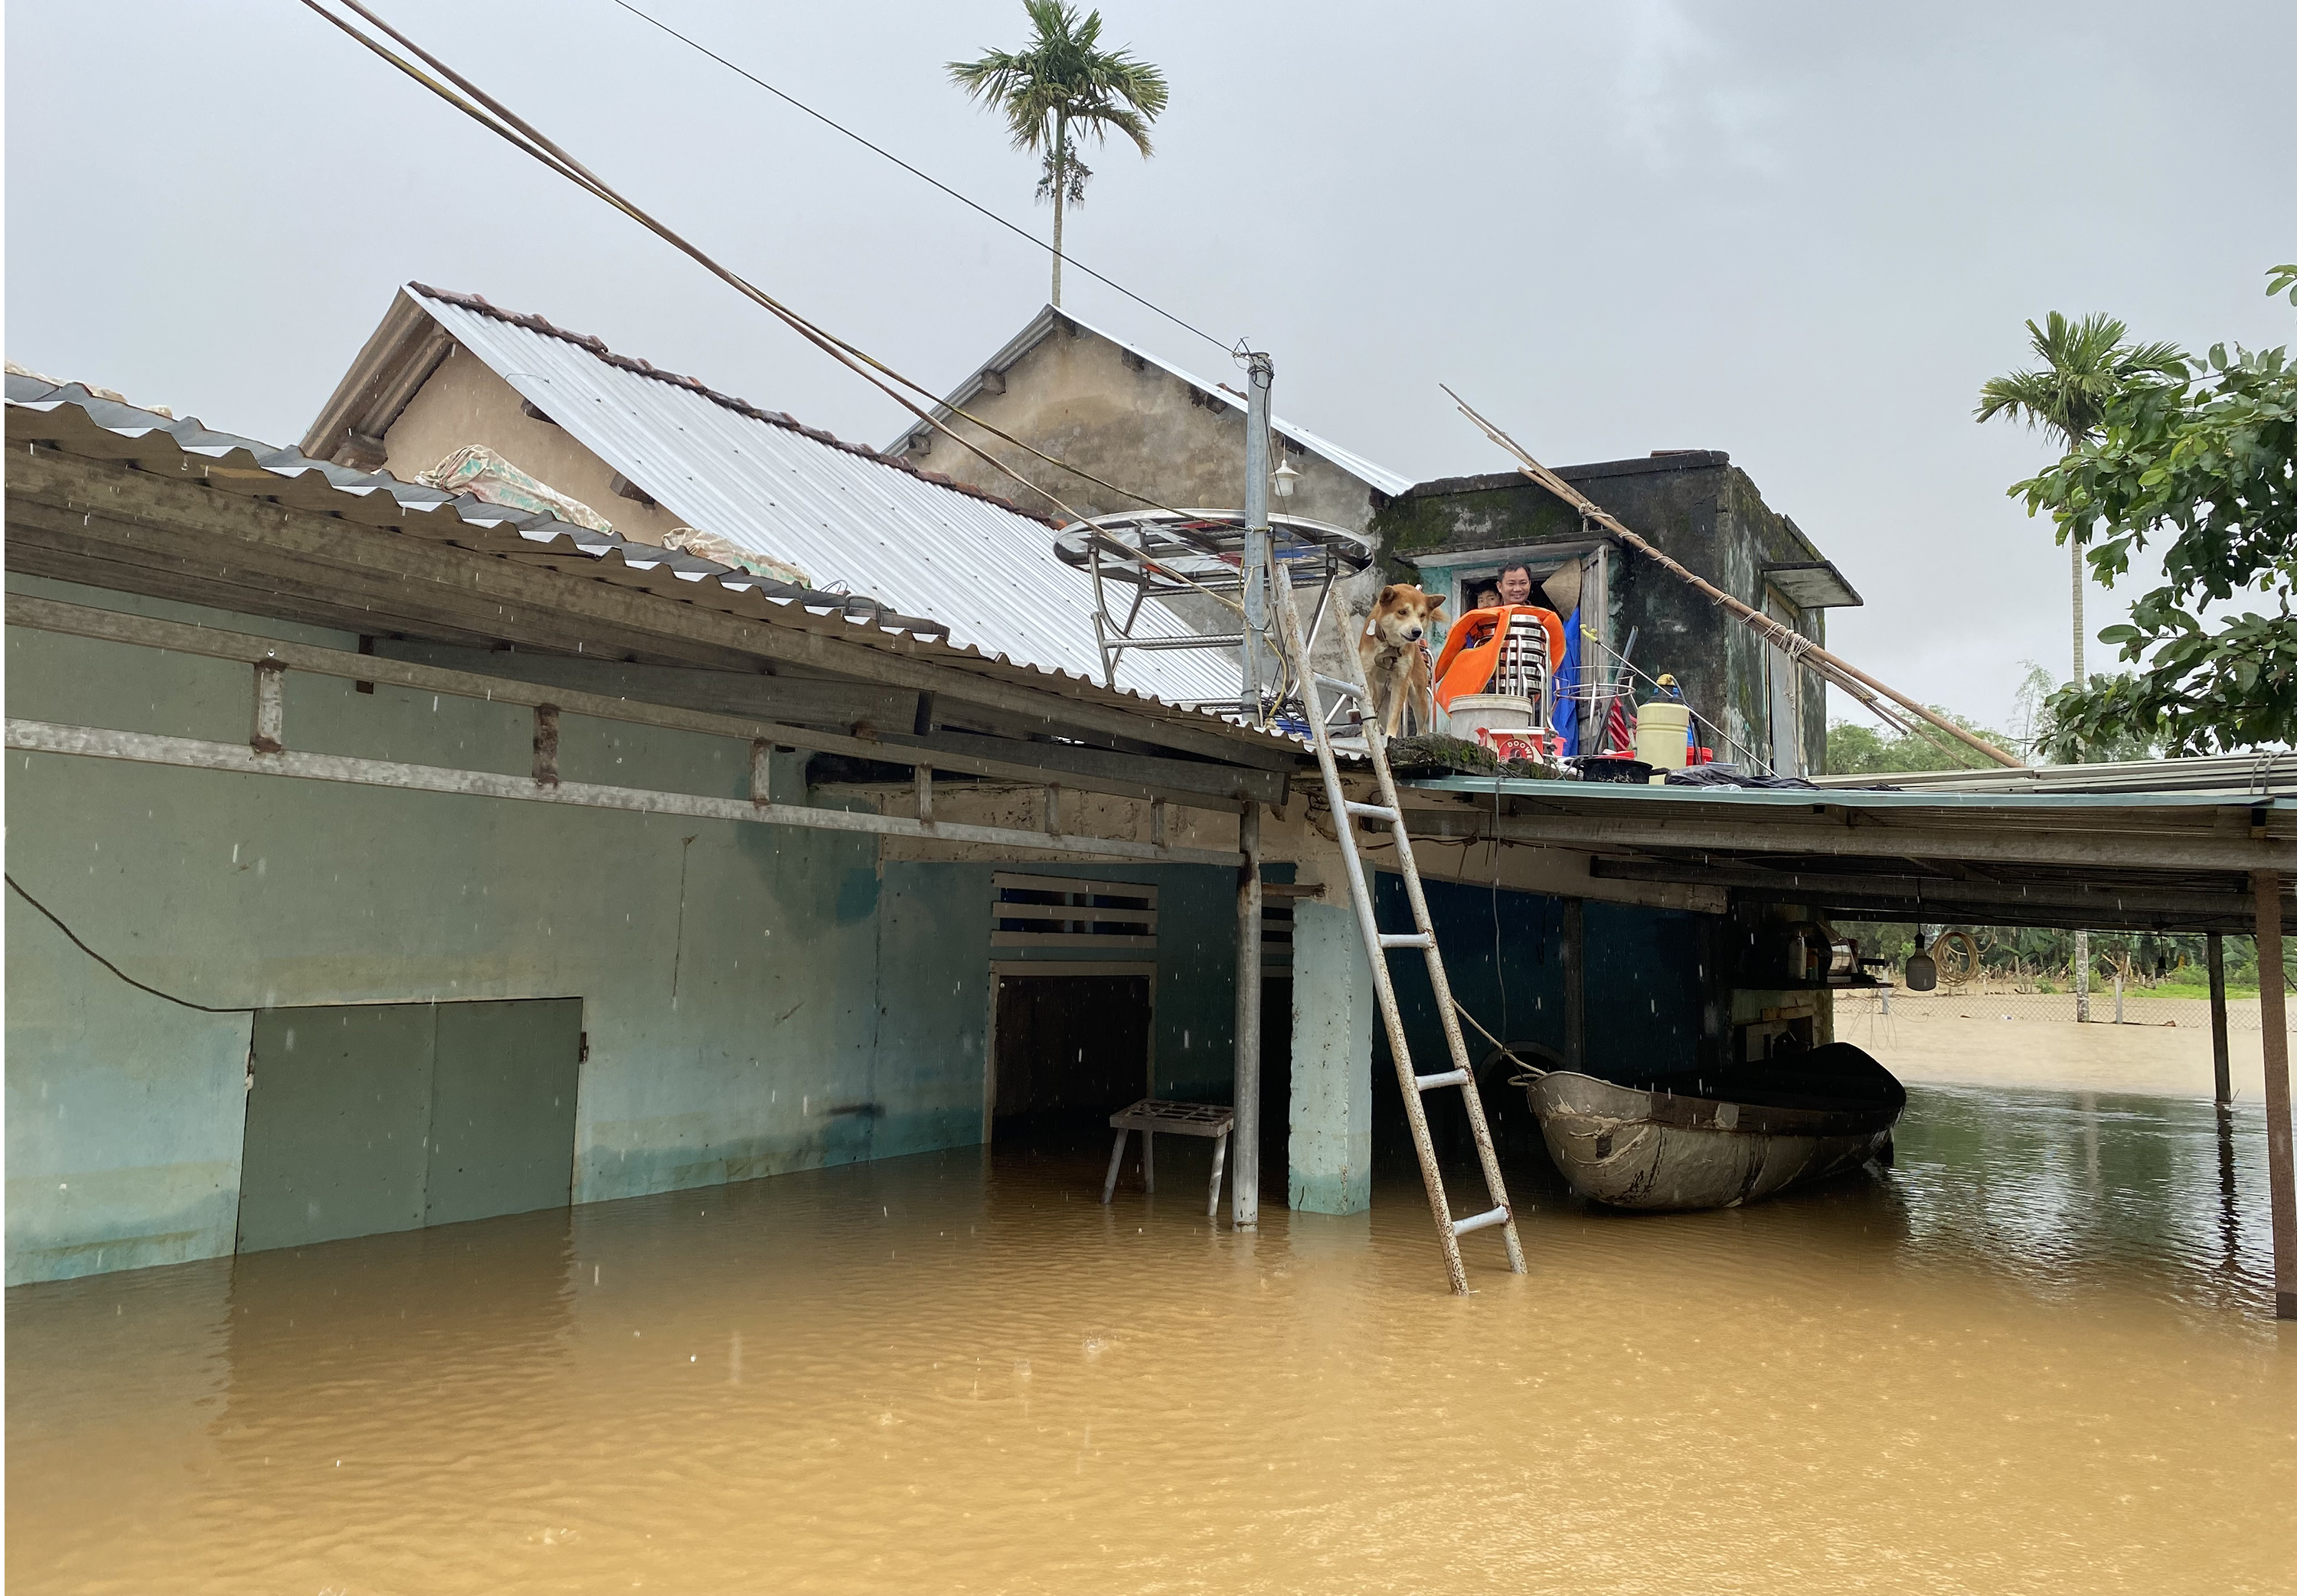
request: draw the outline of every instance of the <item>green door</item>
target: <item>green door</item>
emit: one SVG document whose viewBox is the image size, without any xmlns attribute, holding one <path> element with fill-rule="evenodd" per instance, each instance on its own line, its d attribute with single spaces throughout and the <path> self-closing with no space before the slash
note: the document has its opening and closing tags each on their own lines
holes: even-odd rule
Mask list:
<svg viewBox="0 0 2297 1596">
<path fill-rule="evenodd" d="M 558 1206 L 569 1203 L 581 1038 L 580 999 L 288 1008 L 259 1011 L 255 1019 L 253 1072 L 248 1098 L 237 1251 L 252 1252 Z"/>
<path fill-rule="evenodd" d="M 416 1228 L 424 1223 L 426 1154 L 432 1084 L 436 1006 L 425 1004 L 271 1009 L 255 1015 L 236 1250 L 247 1252 Z"/>
<path fill-rule="evenodd" d="M 568 1205 L 570 1197 L 582 1008 L 580 1000 L 450 1003 L 439 1006 L 425 1222 L 435 1225 Z"/>
</svg>

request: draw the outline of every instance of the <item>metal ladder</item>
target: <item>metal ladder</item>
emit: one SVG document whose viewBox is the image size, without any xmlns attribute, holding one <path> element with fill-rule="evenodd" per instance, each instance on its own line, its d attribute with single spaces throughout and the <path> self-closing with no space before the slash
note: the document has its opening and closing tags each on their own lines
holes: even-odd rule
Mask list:
<svg viewBox="0 0 2297 1596">
<path fill-rule="evenodd" d="M 1321 712 L 1317 679 L 1294 612 L 1289 579 L 1280 562 L 1274 562 L 1275 606 L 1283 649 L 1302 696 L 1348 878 L 1349 886 L 1452 1289 L 1464 1296 L 1469 1289 L 1458 1238 L 1493 1226 L 1503 1228 L 1511 1270 L 1525 1272 L 1524 1256 L 1438 948 L 1372 700 L 1360 679 L 1353 684 L 1364 708 L 1364 733 L 1380 796 L 1379 803 L 1356 802 L 1346 798 Z M 1423 1094 L 1457 1087 L 1463 1094 L 1492 1207 L 1464 1218 L 1454 1219 L 1429 1134 Z M 1419 950 L 1425 959 L 1451 1059 L 1451 1070 L 1421 1075 L 1413 1065 L 1387 959 L 1389 950 Z M 1412 934 L 1390 934 L 1379 931 L 1372 893 L 1353 835 L 1357 818 L 1389 826 L 1414 920 Z M 1352 647 L 1346 651 L 1351 673 L 1361 676 Z"/>
</svg>

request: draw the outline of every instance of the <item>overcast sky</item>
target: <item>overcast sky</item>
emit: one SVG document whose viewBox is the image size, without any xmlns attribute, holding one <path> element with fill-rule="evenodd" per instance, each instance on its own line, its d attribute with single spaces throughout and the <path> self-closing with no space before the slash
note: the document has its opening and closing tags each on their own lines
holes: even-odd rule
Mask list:
<svg viewBox="0 0 2297 1596">
<path fill-rule="evenodd" d="M 2002 490 L 2047 460 L 2034 436 L 1969 419 L 1979 383 L 2023 362 L 2025 317 L 2106 309 L 2147 338 L 2288 343 L 2297 317 L 2262 296 L 2265 267 L 2297 257 L 2297 143 L 2290 133 L 2297 5 L 2262 4 L 1251 4 L 1113 0 L 1105 35 L 1162 65 L 1174 88 L 1151 162 L 1112 146 L 1067 234 L 1072 254 L 1226 341 L 1245 334 L 1276 355 L 1280 413 L 1415 479 L 1507 467 L 1437 390 L 1447 381 L 1551 464 L 1721 448 L 1838 563 L 1868 603 L 1831 616 L 1831 644 L 1902 690 L 2005 725 L 2022 661 L 2070 670 L 2066 557 Z M 15 0 L 7 12 L 7 357 L 265 440 L 296 440 L 405 278 L 482 293 L 840 433 L 881 445 L 900 429 L 898 412 L 679 256 L 476 128 L 287 0 Z M 953 383 L 1019 329 L 1046 295 L 1046 256 L 602 0 L 380 0 L 378 6 L 725 262 L 922 381 Z M 1022 225 L 1048 231 L 1029 162 L 944 79 L 943 62 L 1024 38 L 1018 0 L 885 0 L 862 6 L 645 0 L 646 7 Z M 1072 273 L 1068 307 L 1208 377 L 1236 380 L 1222 351 Z M 2092 631 L 2127 608 L 2127 591 L 2091 595 Z"/>
</svg>

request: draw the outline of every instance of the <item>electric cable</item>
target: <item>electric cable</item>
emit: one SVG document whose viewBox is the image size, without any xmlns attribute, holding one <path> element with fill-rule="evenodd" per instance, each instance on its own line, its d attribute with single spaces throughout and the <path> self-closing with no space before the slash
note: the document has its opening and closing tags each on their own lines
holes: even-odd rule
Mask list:
<svg viewBox="0 0 2297 1596">
<path fill-rule="evenodd" d="M 4 876 L 6 885 L 46 918 L 78 950 L 127 984 L 185 1008 L 212 1014 L 257 1013 L 261 1006 L 210 1006 L 183 999 L 132 977 L 82 940 L 62 918 L 21 885 L 11 874 Z"/>
<path fill-rule="evenodd" d="M 498 136 L 641 225 L 758 305 L 915 415 L 1021 486 L 1048 500 L 1074 521 L 1088 519 L 1050 490 L 1032 481 L 897 391 L 895 384 L 925 396 L 953 415 L 1066 473 L 1147 506 L 1179 514 L 1175 507 L 1122 487 L 1050 455 L 955 406 L 943 406 L 936 394 L 845 340 L 840 339 L 735 273 L 630 202 L 530 123 L 357 0 L 339 2 L 409 51 L 453 85 L 453 89 L 391 51 L 316 0 L 301 3 L 366 49 Z M 1241 613 L 1241 606 L 1181 574 L 1143 562 Z"/>
<path fill-rule="evenodd" d="M 616 5 L 847 138 L 882 157 L 940 192 L 1046 252 L 1056 253 L 1051 243 L 935 178 L 894 153 L 763 79 L 731 60 L 625 0 L 611 0 Z M 1065 251 L 1059 251 L 1062 263 L 1091 278 L 1213 346 L 1232 353 L 1234 348 L 1132 290 L 1089 267 Z"/>
</svg>

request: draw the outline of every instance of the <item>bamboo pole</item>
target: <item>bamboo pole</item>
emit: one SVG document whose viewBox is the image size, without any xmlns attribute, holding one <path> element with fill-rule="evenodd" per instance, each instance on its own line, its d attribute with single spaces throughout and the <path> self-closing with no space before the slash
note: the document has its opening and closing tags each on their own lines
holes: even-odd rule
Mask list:
<svg viewBox="0 0 2297 1596">
<path fill-rule="evenodd" d="M 1864 701 L 1869 691 L 1879 694 L 1996 763 L 2013 769 L 2022 769 L 2020 761 L 1938 713 L 1866 674 L 1798 632 L 1721 590 L 1657 548 L 1535 459 L 1446 386 L 1443 390 L 1486 436 L 1519 460 L 1522 473 L 1635 550 L 1695 588 L 1786 654 L 1790 662 L 1807 661 L 1819 674 Z"/>
</svg>

